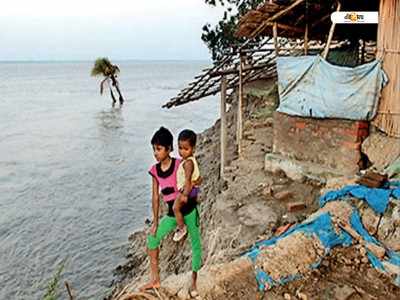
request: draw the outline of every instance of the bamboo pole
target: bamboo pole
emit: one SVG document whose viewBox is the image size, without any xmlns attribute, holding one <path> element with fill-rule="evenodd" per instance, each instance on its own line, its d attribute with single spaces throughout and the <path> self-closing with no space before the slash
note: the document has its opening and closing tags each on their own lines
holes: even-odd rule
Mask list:
<svg viewBox="0 0 400 300">
<path fill-rule="evenodd" d="M 377 115 L 372 123 L 390 136 L 400 137 L 400 50 L 400 0 L 380 0 L 377 47 L 377 58 L 382 59 L 382 66 L 389 79 L 387 86 L 383 88 L 380 101 Z"/>
<path fill-rule="evenodd" d="M 227 81 L 225 76 L 222 76 L 221 81 L 221 94 L 220 113 L 221 125 L 220 140 L 220 144 L 221 150 L 220 148 L 221 155 L 220 174 L 222 179 L 224 178 L 224 174 L 226 163 L 226 159 L 227 137 L 227 131 L 226 110 L 226 99 L 227 85 Z"/>
<path fill-rule="evenodd" d="M 330 29 L 327 42 L 325 49 L 323 53 L 323 58 L 326 59 L 328 54 L 329 48 L 332 40 L 335 27 L 336 23 L 333 22 Z M 337 7 L 336 12 L 340 11 L 341 7 L 341 3 L 339 1 Z"/>
<path fill-rule="evenodd" d="M 305 29 L 304 40 L 304 54 L 307 55 L 308 55 L 308 33 L 309 27 L 307 22 Z"/>
<path fill-rule="evenodd" d="M 363 38 L 361 48 L 361 64 L 364 64 L 365 62 L 365 41 Z"/>
<path fill-rule="evenodd" d="M 278 36 L 278 27 L 277 22 L 274 22 L 273 25 L 273 37 L 274 45 L 276 56 L 280 55 L 279 54 Z"/>
<path fill-rule="evenodd" d="M 242 54 L 240 54 L 239 75 L 239 92 L 238 103 L 237 124 L 237 138 L 238 154 L 240 157 L 242 150 L 241 142 L 242 140 L 242 127 L 243 107 L 243 58 Z"/>
</svg>

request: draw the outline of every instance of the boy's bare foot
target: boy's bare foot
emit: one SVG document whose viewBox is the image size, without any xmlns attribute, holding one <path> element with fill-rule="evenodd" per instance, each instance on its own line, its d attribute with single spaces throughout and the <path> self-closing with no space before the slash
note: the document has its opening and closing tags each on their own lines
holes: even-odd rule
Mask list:
<svg viewBox="0 0 400 300">
<path fill-rule="evenodd" d="M 199 294 L 196 287 L 191 286 L 189 289 L 189 294 L 190 298 L 192 298 L 197 299 L 199 296 Z"/>
<path fill-rule="evenodd" d="M 184 238 L 187 233 L 187 229 L 185 225 L 182 229 L 178 228 L 175 233 L 173 237 L 173 241 L 178 242 Z"/>
<path fill-rule="evenodd" d="M 141 292 L 155 288 L 160 288 L 160 282 L 156 281 L 157 282 L 152 281 L 150 282 L 149 282 L 140 287 L 139 290 Z"/>
</svg>

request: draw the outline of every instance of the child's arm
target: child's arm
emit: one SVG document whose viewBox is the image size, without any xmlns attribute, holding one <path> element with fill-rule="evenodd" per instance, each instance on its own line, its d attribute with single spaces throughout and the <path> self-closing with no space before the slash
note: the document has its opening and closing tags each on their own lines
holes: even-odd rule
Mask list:
<svg viewBox="0 0 400 300">
<path fill-rule="evenodd" d="M 198 187 L 202 185 L 203 179 L 200 175 L 196 180 L 191 183 L 196 187 Z"/>
<path fill-rule="evenodd" d="M 193 187 L 192 182 L 192 176 L 194 169 L 194 164 L 192 160 L 189 160 L 185 162 L 183 166 L 185 173 L 185 182 L 183 190 L 181 193 L 181 200 L 185 203 L 187 202 L 188 198 L 189 195 Z"/>
<path fill-rule="evenodd" d="M 153 223 L 151 227 L 150 232 L 154 236 L 157 230 L 159 217 L 159 185 L 157 180 L 155 179 L 157 178 L 152 177 L 152 201 L 153 219 Z"/>
</svg>

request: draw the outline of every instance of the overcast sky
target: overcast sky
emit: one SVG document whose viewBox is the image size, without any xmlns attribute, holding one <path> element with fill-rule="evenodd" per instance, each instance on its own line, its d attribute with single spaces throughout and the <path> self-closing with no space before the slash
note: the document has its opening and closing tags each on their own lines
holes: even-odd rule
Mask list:
<svg viewBox="0 0 400 300">
<path fill-rule="evenodd" d="M 180 59 L 186 60 L 209 59 L 208 50 L 201 40 L 202 27 L 206 22 L 216 23 L 222 15 L 221 9 L 209 7 L 201 0 L 48 0 L 11 0 L 0 4 L 0 60 L 91 60 L 95 57 L 102 56 L 107 56 L 113 59 L 137 59 L 141 60 Z"/>
</svg>

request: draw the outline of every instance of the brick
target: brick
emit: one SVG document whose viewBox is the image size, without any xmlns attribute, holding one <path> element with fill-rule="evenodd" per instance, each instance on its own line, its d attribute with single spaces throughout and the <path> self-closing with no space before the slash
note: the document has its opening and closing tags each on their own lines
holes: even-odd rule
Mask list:
<svg viewBox="0 0 400 300">
<path fill-rule="evenodd" d="M 284 201 L 292 197 L 294 195 L 291 192 L 287 191 L 282 191 L 274 194 L 274 198 L 281 201 Z"/>
<path fill-rule="evenodd" d="M 295 127 L 298 129 L 304 129 L 306 128 L 306 124 L 305 122 L 301 122 L 299 121 L 295 123 Z"/>
<path fill-rule="evenodd" d="M 369 171 L 356 181 L 359 184 L 374 188 L 376 188 L 380 187 L 387 181 L 388 177 L 387 175 L 382 175 L 378 173 L 376 173 L 372 171 Z"/>
<path fill-rule="evenodd" d="M 358 122 L 354 122 L 353 127 L 355 129 L 368 129 L 369 127 L 369 122 L 365 121 L 356 121 Z"/>
<path fill-rule="evenodd" d="M 370 170 L 365 173 L 364 177 L 374 180 L 379 181 L 387 181 L 388 177 L 388 175 L 386 174 L 381 174 Z"/>
<path fill-rule="evenodd" d="M 367 178 L 361 178 L 357 180 L 356 183 L 362 185 L 372 188 L 378 188 L 382 186 L 382 182 Z"/>
<path fill-rule="evenodd" d="M 287 231 L 294 223 L 288 223 L 288 224 L 278 227 L 276 231 L 275 232 L 275 236 L 277 236 L 281 235 Z"/>
<path fill-rule="evenodd" d="M 345 147 L 349 149 L 360 150 L 361 146 L 361 143 L 359 142 L 350 142 L 344 141 L 343 140 L 342 145 Z"/>
<path fill-rule="evenodd" d="M 345 129 L 341 132 L 344 134 L 349 136 L 356 137 L 360 134 L 359 133 L 358 129 Z"/>
<path fill-rule="evenodd" d="M 367 125 L 363 122 L 356 122 L 347 120 L 327 119 L 322 120 L 305 118 L 291 116 L 274 111 L 273 142 L 273 152 L 302 161 L 308 161 L 336 169 L 347 174 L 358 170 L 359 157 L 353 157 L 360 150 L 361 144 L 367 132 L 366 128 L 358 129 Z M 341 153 L 344 155 L 337 155 Z"/>
<path fill-rule="evenodd" d="M 287 209 L 289 212 L 293 212 L 305 209 L 307 207 L 305 203 L 300 201 L 299 202 L 295 202 L 289 203 L 288 202 Z"/>
<path fill-rule="evenodd" d="M 369 129 L 363 128 L 361 129 L 359 129 L 358 132 L 358 137 L 365 138 L 369 135 Z"/>
</svg>

